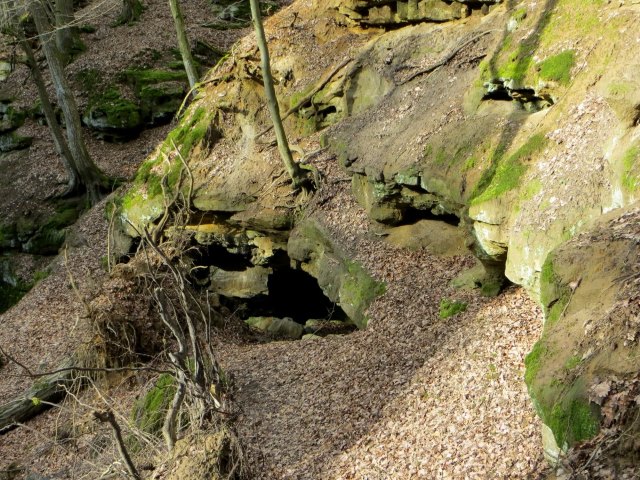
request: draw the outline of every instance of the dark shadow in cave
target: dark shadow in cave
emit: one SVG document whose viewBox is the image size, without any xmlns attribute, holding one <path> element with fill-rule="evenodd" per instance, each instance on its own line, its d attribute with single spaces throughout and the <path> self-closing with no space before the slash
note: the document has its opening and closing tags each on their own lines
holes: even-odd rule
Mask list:
<svg viewBox="0 0 640 480">
<path fill-rule="evenodd" d="M 269 295 L 261 295 L 248 299 L 240 299 L 222 298 L 221 302 L 234 311 L 243 319 L 253 316 L 271 316 L 279 318 L 289 317 L 298 323 L 302 324 L 311 319 L 338 320 L 348 320 L 347 316 L 340 306 L 330 300 L 321 289 L 316 279 L 306 272 L 288 267 L 275 268 L 268 281 Z"/>
<path fill-rule="evenodd" d="M 397 225 L 411 225 L 423 220 L 431 220 L 440 221 L 456 227 L 460 225 L 460 218 L 456 215 L 448 213 L 436 214 L 431 210 L 423 210 L 412 208 L 408 208 L 403 213 L 402 221 Z"/>
</svg>

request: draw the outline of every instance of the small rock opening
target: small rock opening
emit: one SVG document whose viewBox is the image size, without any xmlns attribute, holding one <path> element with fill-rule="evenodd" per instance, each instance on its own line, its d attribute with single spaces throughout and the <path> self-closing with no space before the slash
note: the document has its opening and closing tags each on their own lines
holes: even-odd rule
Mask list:
<svg viewBox="0 0 640 480">
<path fill-rule="evenodd" d="M 532 88 L 520 87 L 516 88 L 512 81 L 501 79 L 495 79 L 485 84 L 486 92 L 482 100 L 515 101 L 522 105 L 523 108 L 529 112 L 536 112 L 553 105 L 554 102 L 550 95 L 541 94 Z"/>
</svg>

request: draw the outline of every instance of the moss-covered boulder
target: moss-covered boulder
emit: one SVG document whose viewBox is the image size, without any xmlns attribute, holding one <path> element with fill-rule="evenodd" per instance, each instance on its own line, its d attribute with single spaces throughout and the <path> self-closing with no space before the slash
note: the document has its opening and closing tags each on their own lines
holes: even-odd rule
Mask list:
<svg viewBox="0 0 640 480">
<path fill-rule="evenodd" d="M 327 297 L 341 307 L 353 323 L 360 329 L 366 328 L 368 321 L 366 311 L 373 300 L 385 292 L 385 285 L 372 278 L 362 266 L 345 256 L 332 241 L 327 233 L 317 221 L 308 220 L 293 228 L 287 247 L 290 259 L 300 263 L 300 267 L 317 279 L 319 285 Z"/>
<path fill-rule="evenodd" d="M 0 133 L 6 133 L 15 130 L 24 124 L 27 113 L 13 106 L 10 101 L 0 101 Z"/>
<path fill-rule="evenodd" d="M 0 225 L 0 250 L 11 250 L 38 255 L 50 255 L 57 254 L 65 239 L 66 229 L 77 221 L 85 206 L 82 199 L 72 198 L 58 201 L 48 211 L 26 214 L 18 217 L 11 221 Z"/>
<path fill-rule="evenodd" d="M 179 109 L 187 92 L 186 84 L 178 82 L 163 82 L 158 84 L 148 85 L 141 88 L 138 95 L 140 102 L 141 114 L 146 126 L 152 127 L 168 123 L 172 120 L 174 116 Z"/>
<path fill-rule="evenodd" d="M 546 320 L 542 336 L 526 359 L 526 382 L 538 413 L 552 433 L 557 446 L 564 449 L 594 436 L 602 425 L 612 428 L 626 429 L 629 418 L 637 418 L 637 403 L 625 404 L 619 402 L 626 392 L 634 391 L 640 364 L 640 357 L 638 317 L 640 307 L 633 299 L 640 295 L 635 267 L 640 259 L 640 249 L 636 240 L 640 234 L 640 208 L 637 204 L 624 211 L 616 211 L 604 217 L 593 229 L 578 236 L 552 251 L 543 266 L 540 282 L 541 299 L 544 307 Z M 555 447 L 548 437 L 547 449 L 553 451 Z M 630 430 L 628 435 L 637 435 L 638 431 Z"/>
<path fill-rule="evenodd" d="M 94 132 L 97 137 L 110 142 L 124 142 L 137 137 L 142 129 L 143 124 L 140 108 L 137 103 L 123 97 L 117 88 L 110 88 L 105 93 L 94 98 L 89 105 L 83 117 L 83 123 Z"/>
<path fill-rule="evenodd" d="M 13 131 L 8 133 L 0 134 L 0 152 L 4 153 L 16 150 L 20 150 L 25 149 L 30 147 L 33 141 L 33 137 L 28 137 L 19 135 Z"/>
</svg>

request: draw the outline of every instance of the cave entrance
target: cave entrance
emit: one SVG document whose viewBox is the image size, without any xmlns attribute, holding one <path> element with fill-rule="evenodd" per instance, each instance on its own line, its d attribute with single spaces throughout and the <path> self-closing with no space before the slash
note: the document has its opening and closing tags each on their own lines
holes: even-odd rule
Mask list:
<svg viewBox="0 0 640 480">
<path fill-rule="evenodd" d="M 329 320 L 349 321 L 348 317 L 339 305 L 329 299 L 323 292 L 315 278 L 304 271 L 287 267 L 275 268 L 268 280 L 268 294 L 255 296 L 244 301 L 244 310 L 241 315 L 245 318 L 253 316 L 269 316 L 281 318 L 290 318 L 296 322 L 303 325 L 309 320 Z"/>
<path fill-rule="evenodd" d="M 311 334 L 319 336 L 349 333 L 357 329 L 340 306 L 325 295 L 316 278 L 301 269 L 292 267 L 288 255 L 283 251 L 278 251 L 266 265 L 254 265 L 251 261 L 251 251 L 234 248 L 231 253 L 227 247 L 219 245 L 209 245 L 197 249 L 198 253 L 196 262 L 198 268 L 193 269 L 192 275 L 196 283 L 218 295 L 220 304 L 249 325 L 274 337 L 300 338 L 304 335 Z"/>
</svg>

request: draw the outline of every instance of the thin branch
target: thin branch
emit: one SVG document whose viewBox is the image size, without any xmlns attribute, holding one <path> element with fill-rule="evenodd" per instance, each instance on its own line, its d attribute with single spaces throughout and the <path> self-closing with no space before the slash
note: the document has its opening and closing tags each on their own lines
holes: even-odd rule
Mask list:
<svg viewBox="0 0 640 480">
<path fill-rule="evenodd" d="M 116 442 L 118 450 L 127 470 L 132 478 L 135 480 L 142 480 L 142 478 L 135 467 L 127 450 L 122 435 L 121 429 L 115 418 L 114 414 L 110 409 L 105 411 L 94 411 L 94 417 L 99 421 L 103 423 L 107 423 L 111 426 Z"/>
<path fill-rule="evenodd" d="M 82 367 L 74 366 L 56 369 L 51 371 L 43 372 L 34 372 L 24 364 L 8 353 L 0 346 L 0 353 L 10 361 L 16 364 L 26 372 L 26 375 L 13 375 L 16 376 L 27 376 L 31 378 L 40 378 L 66 372 L 108 372 L 143 371 L 148 371 L 161 374 L 167 373 L 171 374 L 171 371 L 149 367 L 139 366 L 110 368 L 104 367 Z"/>
</svg>

